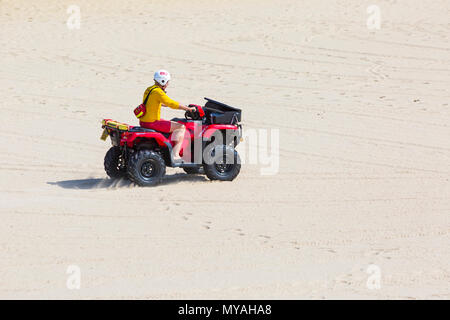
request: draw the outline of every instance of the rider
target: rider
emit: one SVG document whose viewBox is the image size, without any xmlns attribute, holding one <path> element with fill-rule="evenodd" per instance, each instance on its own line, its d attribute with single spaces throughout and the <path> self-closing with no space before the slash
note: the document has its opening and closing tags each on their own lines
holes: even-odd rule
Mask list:
<svg viewBox="0 0 450 320">
<path fill-rule="evenodd" d="M 185 126 L 177 122 L 165 120 L 160 118 L 161 105 L 175 109 L 181 109 L 187 111 L 195 111 L 195 107 L 187 107 L 169 98 L 165 92 L 171 78 L 169 72 L 165 70 L 160 70 L 155 72 L 154 77 L 155 84 L 152 86 L 146 89 L 143 98 L 144 102 L 149 92 L 150 94 L 147 100 L 145 115 L 140 118 L 140 126 L 162 132 L 169 133 L 173 131 L 172 138 L 176 143 L 173 148 L 173 158 L 176 162 L 182 160 L 179 154 L 185 134 Z"/>
</svg>

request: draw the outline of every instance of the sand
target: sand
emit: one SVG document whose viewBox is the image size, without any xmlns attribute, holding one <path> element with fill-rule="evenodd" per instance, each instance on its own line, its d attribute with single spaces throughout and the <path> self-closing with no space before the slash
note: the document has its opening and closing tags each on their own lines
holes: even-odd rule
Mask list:
<svg viewBox="0 0 450 320">
<path fill-rule="evenodd" d="M 0 104 L 2 148 L 0 155 L 0 298 L 116 299 L 224 299 L 448 299 L 450 295 L 450 126 L 448 122 L 450 114 L 450 3 L 446 0 L 375 1 L 381 11 L 381 29 L 367 29 L 367 8 L 374 1 L 255 1 L 209 1 L 203 0 L 181 1 L 106 0 L 47 1 L 1 0 L 0 5 Z M 182 170 L 168 168 L 165 181 L 158 187 L 140 188 L 125 180 L 108 180 L 103 168 L 103 158 L 111 143 L 100 141 L 102 117 L 137 125 L 132 111 L 152 81 L 153 72 L 162 67 L 173 73 L 168 95 L 181 102 L 203 104 L 205 95 L 243 109 L 244 130 L 279 130 L 279 169 L 272 175 L 260 174 L 266 163 L 245 164 L 234 182 L 212 182 L 202 175 L 187 176 Z M 75 3 L 81 10 L 81 29 L 69 29 L 67 8 Z M 69 265 L 79 269 L 80 289 L 67 284 L 73 275 Z M 165 118 L 184 115 L 167 107 L 162 112 Z M 245 143 L 237 150 L 245 154 Z M 256 148 L 265 150 L 261 142 Z"/>
</svg>

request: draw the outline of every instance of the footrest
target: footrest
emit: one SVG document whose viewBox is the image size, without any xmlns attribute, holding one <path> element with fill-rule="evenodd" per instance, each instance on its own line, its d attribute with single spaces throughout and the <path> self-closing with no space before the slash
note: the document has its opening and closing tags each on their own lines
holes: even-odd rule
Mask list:
<svg viewBox="0 0 450 320">
<path fill-rule="evenodd" d="M 198 168 L 202 166 L 201 164 L 193 163 L 175 163 L 174 162 L 173 167 L 188 168 L 195 168 L 199 167 Z"/>
</svg>

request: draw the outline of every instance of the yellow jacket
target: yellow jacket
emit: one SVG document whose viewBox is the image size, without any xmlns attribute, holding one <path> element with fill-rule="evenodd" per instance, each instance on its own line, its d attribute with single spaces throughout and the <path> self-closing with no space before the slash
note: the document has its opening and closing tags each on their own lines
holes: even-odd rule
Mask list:
<svg viewBox="0 0 450 320">
<path fill-rule="evenodd" d="M 152 122 L 160 120 L 160 115 L 161 105 L 163 105 L 175 109 L 179 109 L 179 103 L 169 98 L 166 94 L 161 88 L 156 85 L 150 86 L 152 87 L 147 88 L 144 94 L 143 99 L 143 103 L 147 96 L 148 92 L 153 89 L 147 101 L 145 115 L 138 119 L 143 122 Z"/>
</svg>

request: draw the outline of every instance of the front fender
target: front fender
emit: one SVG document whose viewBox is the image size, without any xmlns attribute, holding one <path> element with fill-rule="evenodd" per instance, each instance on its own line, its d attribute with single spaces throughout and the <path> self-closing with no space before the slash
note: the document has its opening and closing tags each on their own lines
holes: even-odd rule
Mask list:
<svg viewBox="0 0 450 320">
<path fill-rule="evenodd" d="M 202 135 L 204 140 L 208 140 L 213 136 L 215 132 L 225 130 L 238 130 L 238 126 L 234 125 L 220 124 L 213 124 L 215 125 L 210 125 L 205 128 L 204 129 Z"/>
<path fill-rule="evenodd" d="M 221 143 L 228 145 L 232 145 L 235 147 L 239 142 L 241 138 L 241 125 L 229 125 L 221 124 L 219 125 L 211 125 L 206 128 L 203 132 L 203 143 L 208 145 L 208 142 L 212 140 L 212 137 L 223 139 Z"/>
</svg>

